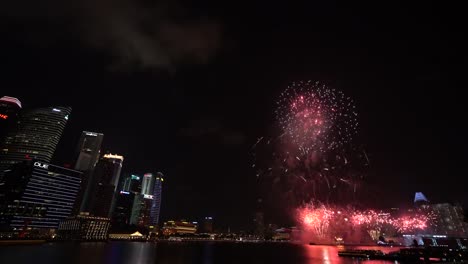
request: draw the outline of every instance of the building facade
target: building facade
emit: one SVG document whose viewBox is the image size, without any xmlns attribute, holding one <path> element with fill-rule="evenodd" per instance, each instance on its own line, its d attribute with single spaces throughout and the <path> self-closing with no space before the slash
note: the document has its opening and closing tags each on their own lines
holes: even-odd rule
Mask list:
<svg viewBox="0 0 468 264">
<path fill-rule="evenodd" d="M 4 141 L 5 137 L 9 131 L 13 129 L 17 121 L 19 111 L 22 107 L 21 102 L 17 98 L 6 96 L 0 97 L 0 145 L 2 145 Z"/>
<path fill-rule="evenodd" d="M 77 157 L 76 162 L 74 168 L 75 170 L 84 171 L 93 170 L 100 157 L 100 150 L 104 135 L 101 133 L 83 131 L 80 138 L 77 148 Z"/>
<path fill-rule="evenodd" d="M 91 216 L 83 214 L 79 215 L 62 220 L 60 222 L 57 233 L 57 239 L 62 240 L 89 241 L 105 241 L 109 238 L 110 219 L 108 218 Z"/>
<path fill-rule="evenodd" d="M 80 186 L 82 172 L 76 171 L 35 160 L 17 163 L 8 171 L 0 184 L 0 225 L 3 230 L 22 230 L 30 228 L 33 229 L 57 229 L 59 221 L 70 216 L 74 206 Z"/>
<path fill-rule="evenodd" d="M 123 156 L 109 154 L 105 154 L 98 162 L 90 180 L 92 184 L 89 184 L 90 190 L 86 190 L 92 195 L 89 205 L 89 211 L 90 215 L 111 218 L 115 203 L 115 197 L 118 184 L 123 163 Z"/>
<path fill-rule="evenodd" d="M 71 107 L 48 107 L 29 110 L 24 110 L 20 112 L 18 120 L 14 128 L 8 131 L 0 148 L 0 178 L 9 167 L 21 161 L 34 159 L 40 161 L 48 163 L 51 161 L 57 145 L 61 137 L 71 111 Z"/>
<path fill-rule="evenodd" d="M 436 215 L 436 224 L 434 227 L 434 234 L 441 235 L 445 235 L 451 237 L 468 237 L 467 228 L 467 224 L 464 220 L 464 216 L 462 207 L 458 205 L 454 205 L 447 203 L 440 203 L 438 204 L 431 204 L 431 208 Z"/>
</svg>

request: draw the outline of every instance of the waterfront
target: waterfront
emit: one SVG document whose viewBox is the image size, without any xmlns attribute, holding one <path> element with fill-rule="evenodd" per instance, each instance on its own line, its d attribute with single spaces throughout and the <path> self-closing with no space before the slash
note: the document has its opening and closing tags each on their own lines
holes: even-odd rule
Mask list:
<svg viewBox="0 0 468 264">
<path fill-rule="evenodd" d="M 321 263 L 339 263 L 343 264 L 361 262 L 354 259 L 338 257 L 337 252 L 344 247 L 313 245 L 307 245 L 287 243 L 251 243 L 229 242 L 160 242 L 156 243 L 146 242 L 127 242 L 113 241 L 115 242 L 73 243 L 46 243 L 39 245 L 28 245 L 4 246 L 0 247 L 0 263 L 13 263 L 17 264 L 28 263 L 46 263 L 50 264 L 63 263 L 95 264 L 100 263 L 124 264 L 129 263 L 169 263 L 173 264 L 192 263 L 201 263 L 205 264 L 218 263 L 253 263 L 257 264 L 292 263 L 302 264 Z M 378 249 L 386 252 L 399 250 L 397 248 L 365 247 L 371 249 Z M 393 263 L 390 261 L 362 260 L 366 263 Z"/>
</svg>

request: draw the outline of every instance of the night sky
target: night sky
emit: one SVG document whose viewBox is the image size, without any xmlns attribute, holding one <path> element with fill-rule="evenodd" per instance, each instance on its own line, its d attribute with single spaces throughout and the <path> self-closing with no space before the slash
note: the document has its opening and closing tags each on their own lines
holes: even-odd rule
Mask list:
<svg viewBox="0 0 468 264">
<path fill-rule="evenodd" d="M 322 81 L 352 97 L 357 107 L 360 125 L 356 143 L 365 146 L 371 162 L 365 183 L 377 207 L 398 206 L 412 201 L 414 192 L 421 191 L 433 202 L 460 202 L 468 206 L 465 184 L 467 155 L 465 120 L 466 100 L 463 92 L 466 85 L 466 29 L 461 21 L 464 16 L 462 7 L 435 4 L 428 1 L 399 4 L 393 0 L 381 4 L 350 2 L 346 5 L 324 1 L 316 3 L 289 3 L 221 1 L 134 1 L 127 0 L 71 1 L 21 1 L 0 4 L 2 41 L 0 45 L 1 67 L 1 95 L 15 96 L 21 100 L 24 108 L 63 105 L 74 107 L 56 155 L 55 164 L 71 163 L 80 132 L 84 130 L 104 133 L 103 151 L 125 155 L 124 171 L 134 173 L 161 171 L 166 175 L 162 208 L 162 219 L 183 218 L 197 220 L 205 216 L 214 216 L 217 227 L 247 228 L 252 219 L 257 196 L 255 175 L 249 150 L 256 140 L 275 127 L 275 102 L 281 92 L 292 80 L 310 79 Z"/>
</svg>

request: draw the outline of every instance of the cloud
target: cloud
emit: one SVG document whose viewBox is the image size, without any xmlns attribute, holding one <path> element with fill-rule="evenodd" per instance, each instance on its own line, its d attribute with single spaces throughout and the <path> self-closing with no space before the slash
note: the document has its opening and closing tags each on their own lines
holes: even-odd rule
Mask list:
<svg viewBox="0 0 468 264">
<path fill-rule="evenodd" d="M 180 135 L 194 140 L 198 142 L 212 142 L 216 144 L 220 144 L 228 146 L 234 146 L 241 145 L 245 143 L 246 139 L 245 135 L 241 132 L 223 125 L 222 121 L 215 118 L 205 118 L 203 119 L 197 119 L 193 120 L 184 128 L 179 131 Z"/>
<path fill-rule="evenodd" d="M 175 1 L 109 0 L 74 0 L 65 2 L 54 0 L 33 1 L 19 0 L 8 3 L 0 4 L 1 14 L 10 19 L 15 19 L 20 22 L 39 20 L 53 21 L 58 24 L 70 24 L 73 29 L 77 31 L 82 44 L 103 51 L 112 56 L 115 68 L 161 68 L 172 69 L 177 65 L 183 63 L 192 63 L 201 64 L 209 62 L 216 54 L 221 44 L 222 27 L 218 22 L 210 18 L 200 16 L 194 12 Z M 48 31 L 55 30 L 49 27 Z"/>
</svg>

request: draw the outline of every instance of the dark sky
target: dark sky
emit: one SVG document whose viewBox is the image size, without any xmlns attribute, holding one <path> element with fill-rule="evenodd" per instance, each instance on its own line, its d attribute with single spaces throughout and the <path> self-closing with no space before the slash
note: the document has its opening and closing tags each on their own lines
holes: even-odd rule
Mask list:
<svg viewBox="0 0 468 264">
<path fill-rule="evenodd" d="M 251 221 L 256 198 L 255 176 L 251 168 L 250 146 L 274 124 L 274 104 L 279 94 L 292 80 L 307 79 L 323 81 L 353 97 L 359 113 L 360 129 L 355 141 L 365 146 L 371 160 L 367 181 L 373 192 L 379 192 L 380 206 L 389 206 L 410 202 L 415 191 L 423 191 L 433 202 L 448 201 L 468 203 L 465 187 L 467 152 L 465 121 L 466 100 L 463 94 L 466 84 L 466 30 L 462 23 L 464 15 L 461 7 L 433 3 L 426 1 L 400 4 L 396 2 L 339 4 L 328 1 L 288 3 L 221 1 L 135 1 L 126 0 L 72 1 L 66 4 L 56 0 L 36 1 L 21 0 L 0 4 L 2 40 L 0 45 L 1 67 L 1 94 L 18 97 L 26 108 L 39 106 L 70 105 L 73 111 L 56 155 L 56 163 L 70 162 L 81 130 L 104 132 L 104 151 L 125 155 L 124 172 L 162 171 L 166 176 L 162 209 L 163 218 L 196 218 L 212 215 L 219 226 L 246 227 Z"/>
</svg>

